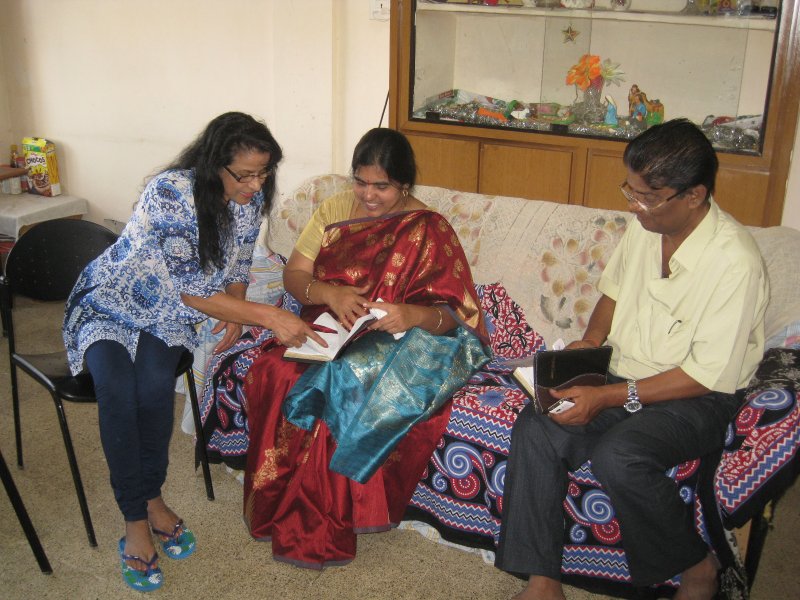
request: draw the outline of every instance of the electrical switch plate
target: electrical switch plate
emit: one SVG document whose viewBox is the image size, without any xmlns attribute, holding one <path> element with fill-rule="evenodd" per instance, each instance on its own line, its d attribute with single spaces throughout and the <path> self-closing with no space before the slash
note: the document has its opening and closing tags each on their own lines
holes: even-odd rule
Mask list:
<svg viewBox="0 0 800 600">
<path fill-rule="evenodd" d="M 383 20 L 381 21 L 389 20 L 390 16 L 390 0 L 369 0 L 370 4 L 370 19 L 375 20 Z"/>
</svg>

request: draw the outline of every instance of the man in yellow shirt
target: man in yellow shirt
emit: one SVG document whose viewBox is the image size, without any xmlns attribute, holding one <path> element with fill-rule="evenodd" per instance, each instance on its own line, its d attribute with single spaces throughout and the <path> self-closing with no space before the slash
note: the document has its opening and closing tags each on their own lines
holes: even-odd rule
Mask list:
<svg viewBox="0 0 800 600">
<path fill-rule="evenodd" d="M 575 387 L 553 394 L 573 401 L 575 407 L 556 415 L 537 415 L 531 405 L 522 410 L 514 426 L 504 493 L 503 523 L 495 565 L 505 570 L 529 576 L 528 585 L 517 598 L 564 598 L 560 577 L 563 534 L 562 504 L 567 492 L 567 472 L 592 459 L 592 470 L 614 506 L 633 583 L 638 586 L 654 585 L 681 574 L 681 586 L 674 598 L 712 598 L 717 588 L 717 562 L 693 527 L 690 511 L 665 471 L 685 461 L 718 452 L 724 444 L 725 431 L 740 405 L 734 392 L 747 386 L 764 352 L 763 318 L 769 295 L 766 272 L 758 248 L 746 229 L 718 207 L 712 197 L 719 162 L 709 141 L 693 123 L 680 118 L 649 129 L 628 144 L 623 159 L 628 172 L 621 189 L 634 216 L 599 281 L 600 297 L 582 340 L 571 343 L 569 348 L 609 345 L 613 348 L 608 385 L 597 387 Z"/>
</svg>

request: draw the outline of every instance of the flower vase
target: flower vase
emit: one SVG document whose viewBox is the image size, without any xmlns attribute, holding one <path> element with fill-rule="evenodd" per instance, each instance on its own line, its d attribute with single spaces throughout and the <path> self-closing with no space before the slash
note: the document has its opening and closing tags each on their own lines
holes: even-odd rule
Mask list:
<svg viewBox="0 0 800 600">
<path fill-rule="evenodd" d="M 600 75 L 591 79 L 589 85 L 583 92 L 583 101 L 576 106 L 576 115 L 577 119 L 585 123 L 596 123 L 603 122 L 605 115 L 605 108 L 602 104 L 602 92 L 604 85 L 604 80 Z"/>
</svg>

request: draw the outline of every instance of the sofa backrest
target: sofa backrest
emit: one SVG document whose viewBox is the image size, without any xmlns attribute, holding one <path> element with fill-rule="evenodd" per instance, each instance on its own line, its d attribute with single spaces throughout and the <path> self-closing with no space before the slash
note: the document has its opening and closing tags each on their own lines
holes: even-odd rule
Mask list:
<svg viewBox="0 0 800 600">
<path fill-rule="evenodd" d="M 766 265 L 770 283 L 770 299 L 765 318 L 765 331 L 767 340 L 779 335 L 781 331 L 792 325 L 800 323 L 800 231 L 789 227 L 775 226 L 766 228 L 748 227 L 758 245 Z"/>
<path fill-rule="evenodd" d="M 544 337 L 549 348 L 558 337 L 568 342 L 581 337 L 599 295 L 595 286 L 614 248 L 624 232 L 630 213 L 548 202 L 464 192 L 429 186 L 416 186 L 413 195 L 447 218 L 457 233 L 467 256 L 476 283 L 501 282 L 523 309 L 531 326 Z M 800 321 L 800 281 L 796 265 L 800 252 L 800 231 L 783 227 L 750 228 L 764 255 L 772 286 L 772 299 L 767 314 L 767 338 L 792 321 Z M 272 211 L 266 242 L 269 248 L 286 256 L 290 254 L 296 240 L 314 210 L 325 198 L 349 187 L 347 178 L 340 175 L 322 175 L 307 180 L 292 193 L 278 198 Z"/>
<path fill-rule="evenodd" d="M 579 206 L 473 193 L 463 193 L 441 188 L 419 186 L 414 192 L 418 198 L 447 217 L 459 236 L 471 265 L 476 283 L 501 282 L 515 301 L 522 307 L 531 326 L 542 335 L 549 348 L 559 337 L 568 343 L 582 335 L 599 295 L 596 283 L 609 257 L 624 231 L 628 214 L 613 211 L 589 209 Z"/>
</svg>

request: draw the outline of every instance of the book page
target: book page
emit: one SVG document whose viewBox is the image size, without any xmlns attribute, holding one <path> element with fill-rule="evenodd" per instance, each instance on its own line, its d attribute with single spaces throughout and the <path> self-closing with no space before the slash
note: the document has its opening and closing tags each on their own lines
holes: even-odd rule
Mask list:
<svg viewBox="0 0 800 600">
<path fill-rule="evenodd" d="M 336 352 L 341 346 L 348 333 L 340 323 L 329 313 L 325 312 L 320 315 L 314 322 L 314 324 L 334 330 L 333 332 L 325 332 L 317 331 L 316 333 L 328 344 L 327 348 L 322 346 L 309 337 L 299 348 L 289 348 L 285 354 L 296 357 L 313 357 L 319 360 L 332 360 Z"/>
<path fill-rule="evenodd" d="M 332 332 L 323 332 L 317 331 L 318 335 L 323 338 L 328 345 L 326 349 L 309 337 L 299 348 L 288 348 L 284 356 L 288 358 L 304 358 L 317 361 L 329 361 L 335 358 L 343 346 L 347 344 L 349 340 L 363 329 L 367 323 L 375 319 L 374 315 L 368 313 L 355 321 L 350 332 L 340 323 L 336 319 L 332 314 L 325 312 L 315 319 L 313 324 L 333 330 Z"/>
<path fill-rule="evenodd" d="M 531 387 L 535 386 L 535 374 L 533 366 L 523 366 L 515 368 L 515 370 L 520 376 L 524 377 Z"/>
</svg>

